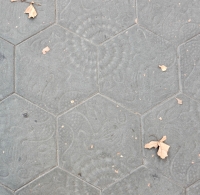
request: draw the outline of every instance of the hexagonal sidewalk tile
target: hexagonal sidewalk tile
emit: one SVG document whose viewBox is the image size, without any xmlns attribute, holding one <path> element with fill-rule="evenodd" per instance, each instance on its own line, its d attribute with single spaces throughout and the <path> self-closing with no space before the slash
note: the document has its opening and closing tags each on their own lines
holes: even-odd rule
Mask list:
<svg viewBox="0 0 200 195">
<path fill-rule="evenodd" d="M 200 80 L 198 79 L 200 74 L 200 60 L 199 56 L 200 48 L 199 46 L 200 42 L 200 36 L 197 36 L 188 42 L 184 44 L 179 47 L 179 53 L 181 72 L 181 76 L 183 92 L 188 95 L 197 100 L 200 101 L 200 87 L 199 89 L 200 84 Z"/>
<path fill-rule="evenodd" d="M 140 120 L 139 116 L 131 113 L 98 95 L 69 112 L 58 118 L 59 132 L 59 154 L 60 166 L 90 183 L 96 186 L 103 188 L 128 174 L 137 167 L 142 164 L 141 153 L 140 126 Z"/>
<path fill-rule="evenodd" d="M 176 93 L 178 90 L 178 79 L 176 53 L 176 49 L 168 42 L 150 32 L 136 26 L 124 33 L 103 44 L 99 49 L 99 66 L 100 70 L 99 74 L 100 92 L 114 99 L 120 103 L 136 112 L 143 113 L 162 101 Z M 162 72 L 158 65 L 164 65 L 168 67 L 167 72 Z"/>
<path fill-rule="evenodd" d="M 97 189 L 75 177 L 58 168 L 55 169 L 49 173 L 32 182 L 23 188 L 18 191 L 17 191 L 16 195 L 63 195 L 67 194 L 72 195 L 100 195 L 100 190 Z"/>
<path fill-rule="evenodd" d="M 16 89 L 17 93 L 33 102 L 34 103 L 55 114 L 62 112 L 74 106 L 98 91 L 97 80 L 97 60 L 96 47 L 60 27 L 56 25 L 47 29 L 41 33 L 31 38 L 19 45 L 16 49 Z M 47 45 L 50 49 L 50 51 L 44 55 L 42 51 Z"/>
<path fill-rule="evenodd" d="M 13 61 L 14 63 L 14 46 L 7 42 L 2 39 L 0 39 L 0 84 L 0 100 L 1 100 L 14 91 L 14 83 L 13 79 L 14 75 L 13 71 L 14 67 Z"/>
<path fill-rule="evenodd" d="M 186 190 L 186 195 L 200 195 L 200 181 L 197 182 L 188 188 Z"/>
<path fill-rule="evenodd" d="M 0 185 L 0 194 L 3 195 L 14 195 L 14 193 Z"/>
<path fill-rule="evenodd" d="M 104 191 L 103 191 L 102 195 L 120 195 L 124 194 L 129 195 L 154 195 L 152 194 L 161 195 L 184 195 L 184 189 L 175 185 L 166 178 L 159 174 L 154 170 L 149 170 L 144 167 L 141 167 L 130 175 L 124 179 L 111 186 Z"/>
<path fill-rule="evenodd" d="M 127 28 L 135 23 L 136 16 L 135 11 L 135 0 L 124 0 L 122 1 L 118 0 L 112 1 L 104 0 L 106 1 L 92 0 L 74 0 L 72 1 L 58 0 L 58 20 L 59 24 L 69 29 L 79 35 L 89 39 L 96 44 L 101 43 L 106 40 L 123 30 Z"/>
<path fill-rule="evenodd" d="M 17 44 L 22 41 L 39 32 L 55 22 L 55 0 L 37 0 L 37 3 L 41 4 L 41 6 L 34 4 L 34 6 L 38 14 L 34 19 L 32 18 L 29 19 L 27 14 L 23 13 L 29 5 L 28 3 L 19 1 L 17 2 L 12 2 L 8 0 L 9 1 L 0 1 L 0 37 L 1 37 L 13 43 L 13 44 Z"/>
<path fill-rule="evenodd" d="M 161 1 L 157 0 L 137 0 L 138 10 L 138 22 L 145 27 L 166 39 L 166 40 L 171 41 L 177 45 L 186 41 L 187 40 L 200 33 L 200 1 L 193 0 L 189 1 L 185 0 L 179 1 L 181 0 L 174 0 L 170 1 L 166 0 Z"/>
<path fill-rule="evenodd" d="M 19 97 L 14 94 L 0 103 L 0 182 L 11 189 L 15 190 L 22 186 L 39 175 L 41 173 L 51 168 L 56 165 L 56 150 L 55 127 L 55 121 L 54 117 L 32 104 Z"/>
<path fill-rule="evenodd" d="M 173 180 L 178 184 L 185 186 L 185 187 L 192 184 L 200 178 L 200 142 L 199 144 L 200 136 L 200 106 L 197 102 L 190 99 L 183 95 L 177 97 L 183 101 L 182 105 L 178 104 L 177 100 L 174 98 L 167 102 L 154 109 L 150 112 L 144 116 L 143 120 L 144 136 L 144 144 L 156 139 L 159 140 L 166 134 L 167 138 L 166 142 L 170 147 L 168 157 L 163 160 L 157 156 L 157 149 L 144 149 L 145 157 L 146 155 L 145 163 L 147 166 L 156 168 L 157 170 L 161 172 L 169 178 Z"/>
</svg>

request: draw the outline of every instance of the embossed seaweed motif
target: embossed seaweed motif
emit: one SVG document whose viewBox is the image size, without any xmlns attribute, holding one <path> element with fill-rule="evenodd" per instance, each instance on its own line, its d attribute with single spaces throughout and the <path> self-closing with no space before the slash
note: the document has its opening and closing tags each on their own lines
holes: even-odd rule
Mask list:
<svg viewBox="0 0 200 195">
<path fill-rule="evenodd" d="M 14 190 L 20 187 L 35 177 L 41 172 L 51 167 L 55 164 L 56 159 L 55 142 L 55 125 L 51 116 L 38 108 L 34 106 L 15 96 L 11 96 L 10 98 L 0 104 L 0 135 L 1 139 L 0 144 L 0 182 Z M 29 114 L 24 114 L 27 110 Z"/>
</svg>

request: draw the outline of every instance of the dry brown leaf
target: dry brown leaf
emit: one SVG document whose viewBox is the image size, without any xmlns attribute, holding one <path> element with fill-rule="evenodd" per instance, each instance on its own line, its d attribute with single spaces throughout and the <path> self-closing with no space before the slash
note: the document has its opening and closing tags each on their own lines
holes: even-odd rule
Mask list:
<svg viewBox="0 0 200 195">
<path fill-rule="evenodd" d="M 48 46 L 46 47 L 42 50 L 42 53 L 45 54 L 49 51 L 50 51 L 50 48 Z"/>
<path fill-rule="evenodd" d="M 152 141 L 145 145 L 145 149 L 146 148 L 150 149 L 154 147 L 155 148 L 157 148 L 159 145 L 159 148 L 157 154 L 159 156 L 161 157 L 159 158 L 165 159 L 168 155 L 167 153 L 170 147 L 170 146 L 164 143 L 163 143 L 167 138 L 168 137 L 164 136 L 163 137 L 161 140 L 157 141 Z"/>
<path fill-rule="evenodd" d="M 182 100 L 177 98 L 175 99 L 179 102 L 177 103 L 181 105 L 182 104 Z"/>
<path fill-rule="evenodd" d="M 37 16 L 37 13 L 33 5 L 33 3 L 31 3 L 27 8 L 24 13 L 30 14 L 29 15 L 28 19 L 29 18 L 33 17 L 31 18 L 33 18 Z"/>
<path fill-rule="evenodd" d="M 168 68 L 164 65 L 159 65 L 159 67 L 160 67 L 162 71 L 166 71 L 167 69 Z"/>
<path fill-rule="evenodd" d="M 17 0 L 11 0 L 11 2 L 17 2 Z"/>
<path fill-rule="evenodd" d="M 158 146 L 158 141 L 153 141 L 149 142 L 149 143 L 145 145 L 145 149 L 146 148 L 150 149 L 154 147 L 155 148 L 159 147 Z"/>
<path fill-rule="evenodd" d="M 164 159 L 169 155 L 167 153 L 170 147 L 170 146 L 162 142 L 159 142 L 158 145 L 159 145 L 159 149 L 157 153 L 158 156 L 160 156 L 160 158 Z"/>
</svg>

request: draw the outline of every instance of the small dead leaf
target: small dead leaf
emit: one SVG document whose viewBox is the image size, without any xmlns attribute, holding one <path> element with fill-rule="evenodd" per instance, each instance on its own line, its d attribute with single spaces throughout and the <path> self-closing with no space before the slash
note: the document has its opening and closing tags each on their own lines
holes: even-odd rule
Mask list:
<svg viewBox="0 0 200 195">
<path fill-rule="evenodd" d="M 150 149 L 154 147 L 155 148 L 159 147 L 158 146 L 158 141 L 153 141 L 149 142 L 149 143 L 145 145 L 145 149 L 146 148 Z"/>
<path fill-rule="evenodd" d="M 42 50 L 42 53 L 45 54 L 49 51 L 50 51 L 50 48 L 48 46 L 46 47 Z"/>
<path fill-rule="evenodd" d="M 31 18 L 33 18 L 37 16 L 37 13 L 33 5 L 33 3 L 31 3 L 26 9 L 24 13 L 30 14 L 29 15 L 28 19 L 29 18 L 33 17 Z"/>
<path fill-rule="evenodd" d="M 162 120 L 162 117 L 159 117 L 159 120 Z"/>
<path fill-rule="evenodd" d="M 159 67 L 160 67 L 162 71 L 166 71 L 167 69 L 168 68 L 164 65 L 159 65 Z"/>
<path fill-rule="evenodd" d="M 11 0 L 11 2 L 17 2 L 17 0 Z"/>
<path fill-rule="evenodd" d="M 182 104 L 182 100 L 177 98 L 175 99 L 179 102 L 177 103 L 181 105 Z"/>
<path fill-rule="evenodd" d="M 159 141 L 152 141 L 145 145 L 145 149 L 146 148 L 150 149 L 154 147 L 155 148 L 159 147 L 157 154 L 159 156 L 161 157 L 159 158 L 165 159 L 168 155 L 167 153 L 170 147 L 170 146 L 164 143 L 163 143 L 167 138 L 166 136 L 162 136 L 164 137 Z"/>
<path fill-rule="evenodd" d="M 138 23 L 138 19 L 136 17 L 135 21 L 136 25 Z"/>
</svg>

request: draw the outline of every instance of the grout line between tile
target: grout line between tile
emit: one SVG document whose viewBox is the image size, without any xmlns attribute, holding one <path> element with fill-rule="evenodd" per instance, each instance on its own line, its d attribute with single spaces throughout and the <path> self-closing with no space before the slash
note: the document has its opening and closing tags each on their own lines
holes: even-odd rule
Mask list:
<svg viewBox="0 0 200 195">
<path fill-rule="evenodd" d="M 88 39 L 79 35 L 67 28 L 63 26 L 58 23 L 55 25 L 57 25 L 65 30 L 66 30 L 76 36 L 86 41 L 95 46 L 99 46 L 96 44 L 95 44 Z"/>
<path fill-rule="evenodd" d="M 14 46 L 15 46 L 15 44 L 7 40 L 2 37 L 0 37 L 0 39 L 1 39 L 10 44 Z"/>
<path fill-rule="evenodd" d="M 2 103 L 7 99 L 15 93 L 13 92 L 11 93 L 3 98 L 4 99 L 0 100 L 0 105 Z"/>
<path fill-rule="evenodd" d="M 91 186 L 96 189 L 100 191 L 102 190 L 98 187 L 96 186 L 95 186 L 92 184 L 88 182 L 77 176 L 72 173 L 71 173 L 63 168 L 61 167 L 57 167 L 60 169 L 70 175 L 74 177 L 79 180 L 80 180 L 90 186 Z"/>
<path fill-rule="evenodd" d="M 124 33 L 128 30 L 135 26 L 137 26 L 137 24 L 135 23 L 131 25 L 125 29 L 124 29 L 121 31 L 120 31 L 116 34 L 112 36 L 108 39 L 98 45 L 100 46 L 110 41 L 116 37 Z"/>
<path fill-rule="evenodd" d="M 55 22 L 57 25 L 58 21 L 58 7 L 57 0 L 55 0 Z"/>
<path fill-rule="evenodd" d="M 57 164 L 59 167 L 60 162 L 59 164 L 59 139 L 58 126 L 58 117 L 56 117 L 56 145 L 57 149 L 56 147 L 57 159 Z"/>
<path fill-rule="evenodd" d="M 187 189 L 196 183 L 200 181 L 200 179 L 197 180 L 186 187 L 186 189 Z"/>
<path fill-rule="evenodd" d="M 103 191 L 111 187 L 117 183 L 121 182 L 123 180 L 132 174 L 139 169 L 145 165 L 141 165 L 137 167 L 133 170 L 129 172 L 131 173 L 129 173 L 123 177 L 116 181 L 112 183 L 105 188 L 101 190 Z"/>
<path fill-rule="evenodd" d="M 121 104 L 122 103 L 117 102 L 109 97 L 104 95 L 104 94 L 99 93 L 99 95 L 114 103 L 115 104 L 119 105 L 121 107 L 131 113 L 141 116 L 141 114 L 137 112 L 134 112 L 134 111 L 127 108 Z"/>
<path fill-rule="evenodd" d="M 0 186 L 1 186 L 6 189 L 9 190 L 9 191 L 14 193 L 14 191 L 7 186 L 1 183 L 0 182 Z"/>
<path fill-rule="evenodd" d="M 99 82 L 100 78 L 99 76 L 100 74 L 99 58 L 99 49 L 100 49 L 97 45 L 97 78 L 98 90 L 99 94 L 100 92 L 100 80 Z"/>
<path fill-rule="evenodd" d="M 144 166 L 144 162 L 145 154 L 143 145 L 144 143 L 142 142 L 144 142 L 143 138 L 144 134 L 144 127 L 143 122 L 143 118 L 141 115 L 140 119 L 141 127 L 141 148 L 142 162 Z"/>
<path fill-rule="evenodd" d="M 13 92 L 17 91 L 16 90 L 16 46 L 14 46 L 13 55 Z"/>
<path fill-rule="evenodd" d="M 184 95 L 188 98 L 196 102 L 197 103 L 199 103 L 199 101 L 197 100 L 185 93 L 181 93 Z"/>
<path fill-rule="evenodd" d="M 35 37 L 33 36 L 37 35 L 41 33 L 52 26 L 56 25 L 55 24 L 55 22 L 54 22 L 50 24 L 46 27 L 40 31 L 34 34 L 33 34 L 27 38 L 20 42 L 15 45 L 17 46 L 21 44 L 26 41 L 32 37 Z"/>
<path fill-rule="evenodd" d="M 22 186 L 13 192 L 18 192 L 19 191 L 28 185 L 32 183 L 45 175 L 49 173 L 58 167 L 59 166 L 54 166 L 50 168 L 45 171 L 40 173 L 39 176 L 36 177 L 27 183 Z"/>
<path fill-rule="evenodd" d="M 178 92 L 173 95 L 169 97 L 164 100 L 163 100 L 150 109 L 140 115 L 143 117 L 144 116 L 153 110 L 162 105 L 174 98 L 177 98 L 175 97 L 183 93 L 180 92 Z"/>
<path fill-rule="evenodd" d="M 151 30 L 140 24 L 137 24 L 141 27 L 140 28 L 144 29 L 149 32 L 159 37 L 163 40 L 166 41 L 175 47 L 174 43 L 169 40 L 166 39 L 162 36 L 158 34 L 157 34 Z"/>
<path fill-rule="evenodd" d="M 46 112 L 56 118 L 56 115 L 46 110 L 38 105 L 34 103 L 22 96 L 16 93 L 13 93 L 20 98 L 24 99 L 25 100 L 35 106 L 39 108 L 45 112 Z"/>
<path fill-rule="evenodd" d="M 81 105 L 88 101 L 100 93 L 96 92 L 95 93 L 91 95 L 91 96 L 79 103 L 73 107 L 69 109 L 68 110 L 61 113 L 57 116 L 58 118 L 63 115 L 67 113 Z"/>
<path fill-rule="evenodd" d="M 135 0 L 135 10 L 137 21 L 137 25 L 138 23 L 138 19 L 139 21 L 138 16 L 138 4 L 137 0 Z"/>
</svg>

